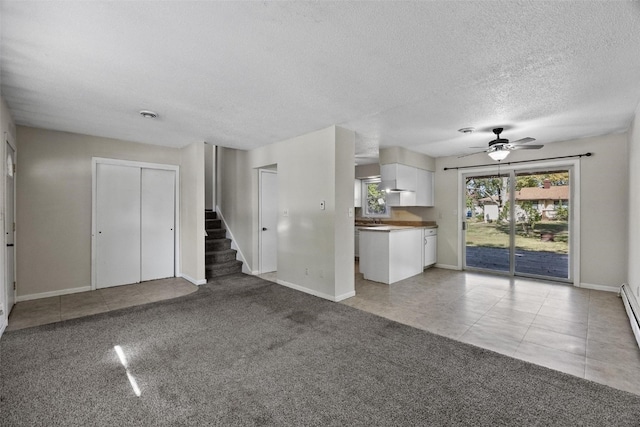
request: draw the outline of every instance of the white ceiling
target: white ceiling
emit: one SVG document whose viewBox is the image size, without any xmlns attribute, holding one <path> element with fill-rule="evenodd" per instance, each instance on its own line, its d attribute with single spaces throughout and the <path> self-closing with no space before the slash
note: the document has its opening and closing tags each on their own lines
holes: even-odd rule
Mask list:
<svg viewBox="0 0 640 427">
<path fill-rule="evenodd" d="M 468 147 L 486 144 L 492 138 L 491 127 L 505 127 L 503 136 L 512 140 L 530 136 L 543 143 L 626 131 L 640 97 L 640 7 L 638 2 L 513 2 L 297 2 L 21 1 L 3 0 L 1 6 L 1 91 L 17 124 L 179 147 L 199 140 L 246 150 L 337 124 L 356 131 L 358 157 L 376 158 L 379 147 L 400 146 L 437 157 L 478 151 Z M 143 108 L 158 112 L 158 120 L 142 119 L 137 113 Z M 470 125 L 479 131 L 465 136 L 456 130 Z"/>
</svg>

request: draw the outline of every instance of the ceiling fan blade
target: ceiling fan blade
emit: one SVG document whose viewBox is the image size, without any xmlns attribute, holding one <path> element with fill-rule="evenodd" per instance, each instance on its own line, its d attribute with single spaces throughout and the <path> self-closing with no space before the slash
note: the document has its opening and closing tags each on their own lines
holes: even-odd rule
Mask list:
<svg viewBox="0 0 640 427">
<path fill-rule="evenodd" d="M 482 150 L 484 151 L 475 152 L 462 155 L 461 155 L 456 158 L 460 158 L 470 156 L 476 154 L 487 152 L 487 150 Z"/>
<path fill-rule="evenodd" d="M 511 150 L 530 149 L 539 149 L 543 148 L 544 145 L 516 145 L 508 147 Z"/>
<path fill-rule="evenodd" d="M 514 141 L 512 141 L 511 144 L 522 144 L 535 141 L 535 138 L 527 137 Z"/>
</svg>

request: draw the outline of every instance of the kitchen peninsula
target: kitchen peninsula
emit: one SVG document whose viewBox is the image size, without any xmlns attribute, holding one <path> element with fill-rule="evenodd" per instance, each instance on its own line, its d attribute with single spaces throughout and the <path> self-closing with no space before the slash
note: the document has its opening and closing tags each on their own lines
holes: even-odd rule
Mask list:
<svg viewBox="0 0 640 427">
<path fill-rule="evenodd" d="M 425 230 L 435 230 L 435 224 L 427 226 L 380 225 L 364 227 L 359 227 L 359 268 L 365 279 L 383 283 L 390 284 L 421 273 L 425 266 Z"/>
</svg>

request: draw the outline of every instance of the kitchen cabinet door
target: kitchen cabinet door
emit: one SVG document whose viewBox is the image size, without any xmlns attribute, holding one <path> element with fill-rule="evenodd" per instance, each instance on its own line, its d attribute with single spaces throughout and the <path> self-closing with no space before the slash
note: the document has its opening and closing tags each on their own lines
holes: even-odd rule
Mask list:
<svg viewBox="0 0 640 427">
<path fill-rule="evenodd" d="M 423 206 L 430 207 L 434 206 L 434 173 L 426 170 L 418 169 L 417 174 L 416 206 Z"/>
<path fill-rule="evenodd" d="M 354 207 L 362 207 L 362 181 L 359 179 L 355 179 L 354 186 Z"/>
<path fill-rule="evenodd" d="M 417 183 L 417 168 L 401 164 L 387 164 L 381 165 L 381 177 L 384 190 L 385 189 L 398 189 L 415 192 Z"/>
<path fill-rule="evenodd" d="M 424 268 L 435 264 L 437 260 L 437 236 L 428 236 L 423 240 L 425 241 L 424 252 Z"/>
</svg>

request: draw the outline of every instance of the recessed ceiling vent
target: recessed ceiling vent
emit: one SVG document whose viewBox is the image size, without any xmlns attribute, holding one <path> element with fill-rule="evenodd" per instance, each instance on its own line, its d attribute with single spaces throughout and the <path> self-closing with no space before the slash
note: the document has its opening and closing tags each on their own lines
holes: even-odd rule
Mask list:
<svg viewBox="0 0 640 427">
<path fill-rule="evenodd" d="M 152 111 L 148 110 L 141 110 L 139 113 L 142 117 L 150 119 L 154 119 L 158 117 L 158 114 Z"/>
</svg>

